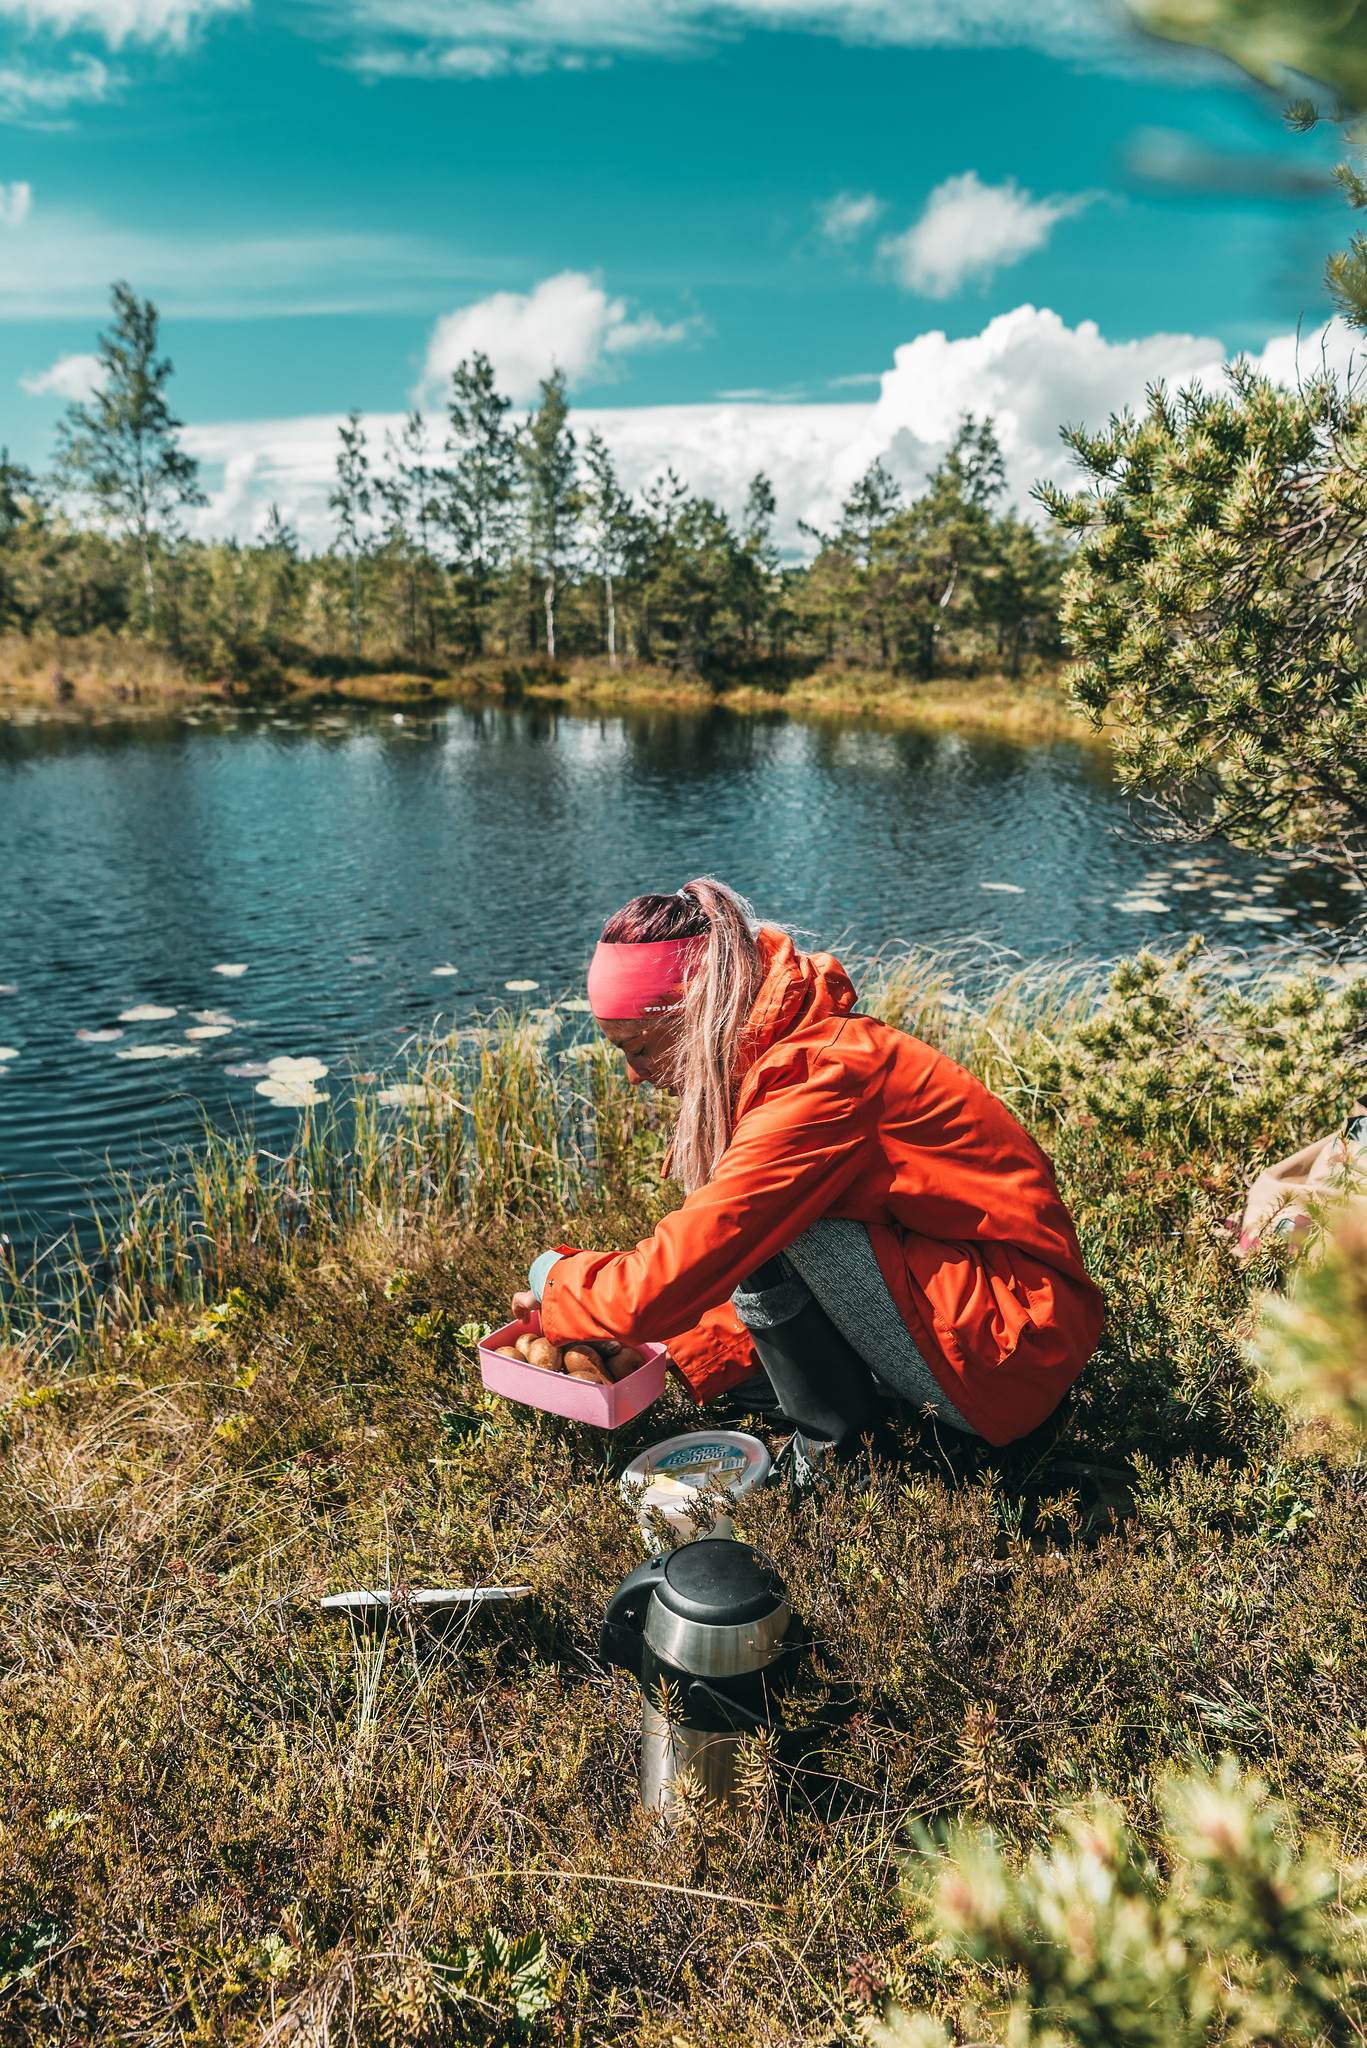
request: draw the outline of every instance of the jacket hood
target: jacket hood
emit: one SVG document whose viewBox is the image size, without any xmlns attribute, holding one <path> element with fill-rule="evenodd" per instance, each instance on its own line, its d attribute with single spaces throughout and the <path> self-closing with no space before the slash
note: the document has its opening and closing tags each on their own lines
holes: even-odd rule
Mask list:
<svg viewBox="0 0 1367 2048">
<path fill-rule="evenodd" d="M 756 939 L 766 973 L 748 1019 L 739 1054 L 738 1068 L 742 1075 L 777 1042 L 802 1025 L 851 1012 L 857 996 L 851 980 L 837 959 L 828 953 L 799 954 L 787 933 L 761 926 Z"/>
</svg>

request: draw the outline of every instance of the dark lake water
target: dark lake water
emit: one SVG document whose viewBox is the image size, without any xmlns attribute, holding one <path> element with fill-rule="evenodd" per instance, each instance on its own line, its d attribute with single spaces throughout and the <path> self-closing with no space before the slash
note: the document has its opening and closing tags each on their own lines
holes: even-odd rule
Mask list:
<svg viewBox="0 0 1367 2048">
<path fill-rule="evenodd" d="M 1233 854 L 1210 889 L 1172 891 L 1166 851 L 1134 842 L 1103 752 L 1072 742 L 1026 747 L 991 738 L 712 715 L 577 716 L 463 707 L 419 720 L 369 712 L 307 724 L 250 716 L 127 727 L 0 726 L 0 1196 L 11 1235 L 54 1238 L 108 1186 L 109 1167 L 139 1170 L 204 1126 L 254 1120 L 267 1143 L 287 1140 L 298 1119 L 225 1069 L 290 1056 L 382 1068 L 406 1035 L 444 1015 L 577 993 L 601 921 L 629 895 L 714 871 L 812 941 L 862 954 L 896 940 L 936 944 L 975 935 L 1020 955 L 1104 956 L 1199 927 L 1246 946 L 1297 937 L 1323 941 L 1354 904 L 1316 875 Z M 126 1057 L 147 1044 L 194 1046 L 182 1059 Z M 139 1005 L 175 1011 L 164 1019 L 119 1021 Z"/>
</svg>

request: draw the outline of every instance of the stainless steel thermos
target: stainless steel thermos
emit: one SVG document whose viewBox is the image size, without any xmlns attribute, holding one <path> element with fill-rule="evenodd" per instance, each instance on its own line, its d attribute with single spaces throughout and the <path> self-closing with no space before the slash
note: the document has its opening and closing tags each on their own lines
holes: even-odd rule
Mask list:
<svg viewBox="0 0 1367 2048">
<path fill-rule="evenodd" d="M 686 1544 L 633 1570 L 609 1600 L 601 1637 L 602 1659 L 634 1672 L 643 1689 L 640 1795 L 644 1807 L 669 1809 L 674 1804 L 673 1781 L 685 1770 L 694 1775 L 708 1797 L 725 1802 L 734 1796 L 738 1745 L 747 1733 L 774 1725 L 779 1697 L 797 1657 L 799 1634 L 783 1584 L 771 1562 L 748 1544 L 728 1539 L 706 1539 Z"/>
</svg>

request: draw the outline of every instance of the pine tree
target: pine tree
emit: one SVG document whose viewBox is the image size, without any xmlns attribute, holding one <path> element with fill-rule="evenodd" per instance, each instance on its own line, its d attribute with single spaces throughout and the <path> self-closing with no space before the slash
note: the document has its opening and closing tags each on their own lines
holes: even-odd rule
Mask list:
<svg viewBox="0 0 1367 2048">
<path fill-rule="evenodd" d="M 1324 379 L 1293 392 L 1278 388 L 1242 360 L 1230 367 L 1225 392 L 1154 390 L 1144 417 L 1114 417 L 1103 433 L 1068 432 L 1088 485 L 1074 496 L 1042 484 L 1035 494 L 1078 542 L 1065 582 L 1061 618 L 1065 637 L 1079 658 L 1071 679 L 1076 701 L 1112 730 L 1121 786 L 1148 799 L 1170 835 L 1194 840 L 1219 835 L 1254 848 L 1292 847 L 1359 874 L 1367 872 L 1367 651 L 1354 624 L 1367 611 L 1367 483 L 1360 454 L 1367 434 L 1367 403 Z"/>
<path fill-rule="evenodd" d="M 353 409 L 346 424 L 339 427 L 339 448 L 336 460 L 336 484 L 328 499 L 328 507 L 336 513 L 339 539 L 349 558 L 351 573 L 351 610 L 353 653 L 358 663 L 361 657 L 361 639 L 359 561 L 367 541 L 362 527 L 371 510 L 371 483 L 366 441 L 359 410 Z"/>
<path fill-rule="evenodd" d="M 771 609 L 780 556 L 771 536 L 777 501 L 769 478 L 761 471 L 751 480 L 741 520 L 741 546 L 737 564 L 737 603 L 746 649 L 753 653 L 759 626 Z"/>
<path fill-rule="evenodd" d="M 450 467 L 435 473 L 437 488 L 436 515 L 449 537 L 453 564 L 468 580 L 475 652 L 483 652 L 485 615 L 492 581 L 507 565 L 514 531 L 518 478 L 517 440 L 505 422 L 511 401 L 497 391 L 493 366 L 487 357 L 477 351 L 453 370 L 445 451 L 456 459 Z"/>
<path fill-rule="evenodd" d="M 110 331 L 96 340 L 102 384 L 89 403 L 71 405 L 59 430 L 57 472 L 61 484 L 91 498 L 102 515 L 137 544 L 149 630 L 158 604 L 153 564 L 154 546 L 171 535 L 179 507 L 208 503 L 198 484 L 198 464 L 179 447 L 177 436 L 183 423 L 170 410 L 165 390 L 174 369 L 168 358 L 158 356 L 158 313 L 151 300 L 139 300 L 124 282 L 111 287 L 114 317 Z"/>
<path fill-rule="evenodd" d="M 542 580 L 547 652 L 552 661 L 556 655 L 555 623 L 557 598 L 574 557 L 577 519 L 581 501 L 576 482 L 575 440 L 569 425 L 565 373 L 557 368 L 541 385 L 541 405 L 530 418 L 519 446 L 526 477 L 526 511 L 528 554 L 533 568 Z"/>
<path fill-rule="evenodd" d="M 979 422 L 970 414 L 962 416 L 952 447 L 928 479 L 926 493 L 880 528 L 871 544 L 870 575 L 880 593 L 880 620 L 892 621 L 899 643 L 913 647 L 919 675 L 925 680 L 933 676 L 939 641 L 954 607 L 966 618 L 973 617 L 978 578 L 991 558 L 992 505 L 1005 489 L 1004 465 L 991 418 Z"/>
<path fill-rule="evenodd" d="M 15 573 L 12 559 L 17 543 L 37 509 L 37 486 L 33 476 L 26 466 L 10 460 L 7 446 L 0 449 L 0 623 L 10 623 L 15 616 Z"/>
</svg>

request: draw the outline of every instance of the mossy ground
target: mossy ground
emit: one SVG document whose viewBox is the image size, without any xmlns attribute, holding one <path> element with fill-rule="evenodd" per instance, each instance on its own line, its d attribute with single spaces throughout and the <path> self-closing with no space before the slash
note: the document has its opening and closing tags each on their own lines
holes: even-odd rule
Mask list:
<svg viewBox="0 0 1367 2048">
<path fill-rule="evenodd" d="M 79 1333 L 70 1310 L 15 1311 L 0 1390 L 0 2029 L 11 2040 L 313 2043 L 539 2039 L 602 2044 L 825 2043 L 854 2036 L 876 1980 L 916 2007 L 992 2009 L 1003 1980 L 944 1958 L 903 1903 L 898 1866 L 916 1819 L 967 1813 L 1023 1847 L 1093 1787 L 1110 1793 L 1150 1838 L 1164 1769 L 1232 1750 L 1335 1840 L 1345 1860 L 1362 1855 L 1367 1728 L 1362 1474 L 1329 1443 L 1260 1400 L 1240 1339 L 1273 1268 L 1238 1269 L 1220 1223 L 1252 1168 L 1331 1121 L 1358 1088 L 1364 986 L 1285 976 L 1259 986 L 1141 960 L 1108 993 L 1059 987 L 961 995 L 947 971 L 912 960 L 871 987 L 870 1002 L 982 1071 L 1047 1143 L 1109 1303 L 1103 1343 L 1067 1411 L 1026 1445 L 966 1450 L 903 1413 L 904 1466 L 818 1498 L 764 1492 L 737 1519 L 782 1571 L 815 1646 L 780 1735 L 748 1746 L 740 1806 L 664 1823 L 639 1811 L 635 1789 L 636 1687 L 596 1657 L 604 1599 L 641 1551 L 615 1477 L 634 1450 L 693 1419 L 678 1391 L 612 1439 L 483 1393 L 468 1326 L 492 1322 L 547 1237 L 625 1245 L 658 1214 L 658 1130 L 602 1065 L 564 1063 L 512 1030 L 461 1075 L 439 1047 L 421 1076 L 427 1100 L 384 1155 L 319 1137 L 283 1179 L 252 1158 L 212 1162 L 175 1247 L 123 1246 Z M 399 1608 L 381 1648 L 319 1610 L 323 1592 L 371 1585 L 531 1584 L 528 1600 L 482 1610 L 439 1647 Z"/>
</svg>

